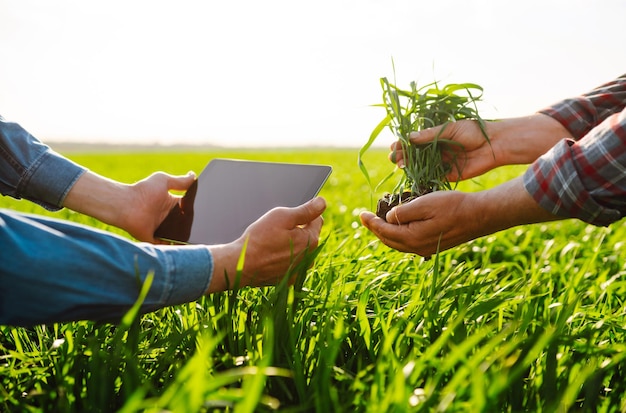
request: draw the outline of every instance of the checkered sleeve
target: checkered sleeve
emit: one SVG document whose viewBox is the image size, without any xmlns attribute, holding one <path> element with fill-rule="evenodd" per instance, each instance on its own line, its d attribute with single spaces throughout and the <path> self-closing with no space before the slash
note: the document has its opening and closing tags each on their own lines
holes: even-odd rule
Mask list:
<svg viewBox="0 0 626 413">
<path fill-rule="evenodd" d="M 577 218 L 588 223 L 600 226 L 606 226 L 622 218 L 626 213 L 626 108 L 619 113 L 612 114 L 578 141 L 567 139 L 560 142 L 531 165 L 524 175 L 524 183 L 527 190 L 539 205 L 554 214 L 566 218 Z"/>
<path fill-rule="evenodd" d="M 626 74 L 625 74 L 610 82 L 606 83 L 587 93 L 577 97 L 566 99 L 544 109 L 538 112 L 548 115 L 561 123 L 572 135 L 577 140 L 581 139 L 597 126 L 610 116 L 623 110 L 626 105 Z"/>
</svg>

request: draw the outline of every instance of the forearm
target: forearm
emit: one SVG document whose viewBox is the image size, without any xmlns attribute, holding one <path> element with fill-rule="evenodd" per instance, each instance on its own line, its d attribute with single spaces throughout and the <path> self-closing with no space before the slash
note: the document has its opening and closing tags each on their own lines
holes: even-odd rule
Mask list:
<svg viewBox="0 0 626 413">
<path fill-rule="evenodd" d="M 439 251 L 443 251 L 474 239 L 520 225 L 549 221 L 560 219 L 539 206 L 526 191 L 520 177 L 498 186 L 480 192 L 438 191 L 425 195 L 407 203 L 394 207 L 387 215 L 387 221 L 379 218 L 371 212 L 361 213 L 362 223 L 387 245 L 400 251 L 416 253 L 422 256 L 429 256 Z"/>
<path fill-rule="evenodd" d="M 201 246 L 156 246 L 144 243 L 135 243 L 124 238 L 90 228 L 58 220 L 9 212 L 0 210 L 0 260 L 2 267 L 0 274 L 0 324 L 28 326 L 44 323 L 85 319 L 106 321 L 118 319 L 136 302 L 142 283 L 148 274 L 154 274 L 154 281 L 141 309 L 143 313 L 167 306 L 193 301 L 206 292 L 212 276 L 213 260 L 208 248 Z"/>
<path fill-rule="evenodd" d="M 532 117 L 526 132 L 532 134 L 534 130 L 541 129 L 545 134 L 536 134 L 529 149 L 538 148 L 539 158 L 532 159 L 513 145 L 510 154 L 520 154 L 533 163 L 524 175 L 524 186 L 537 204 L 550 213 L 565 218 L 576 218 L 595 225 L 608 225 L 626 216 L 626 179 L 623 172 L 626 167 L 626 154 L 624 147 L 626 140 L 626 74 L 583 95 L 567 99 L 541 111 L 544 115 L 539 114 Z M 515 130 L 515 119 L 500 125 L 508 139 L 493 139 L 497 142 L 519 143 L 512 139 L 509 132 Z M 498 137 L 497 123 L 494 133 Z M 547 152 L 543 150 L 546 146 L 551 149 Z M 543 138 L 546 145 L 542 147 Z M 550 139 L 552 135 L 556 141 Z"/>
<path fill-rule="evenodd" d="M 154 232 L 172 209 L 181 199 L 169 191 L 180 191 L 187 190 L 196 177 L 192 172 L 184 176 L 172 176 L 162 172 L 157 172 L 144 179 L 132 184 L 123 184 L 98 175 L 88 171 L 76 183 L 72 188 L 65 199 L 63 205 L 69 208 L 96 218 L 103 222 L 123 229 L 138 240 L 159 243 L 154 237 Z"/>
<path fill-rule="evenodd" d="M 571 138 L 571 135 L 563 125 L 549 116 L 542 114 L 536 114 L 526 117 L 511 118 L 487 123 L 487 133 L 491 140 L 491 145 L 494 152 L 494 156 L 498 166 L 528 164 L 534 161 L 561 140 L 565 138 Z"/>
<path fill-rule="evenodd" d="M 111 180 L 87 170 L 76 182 L 69 191 L 63 202 L 62 206 L 95 218 L 107 224 L 122 228 L 127 228 L 127 213 L 133 202 L 133 194 L 130 186 Z"/>
<path fill-rule="evenodd" d="M 589 92 L 576 97 L 565 99 L 539 111 L 539 113 L 526 117 L 513 118 L 487 123 L 487 132 L 490 137 L 496 160 L 498 165 L 519 164 L 530 164 L 564 138 L 579 140 L 610 116 L 623 110 L 626 105 L 626 74 Z"/>
<path fill-rule="evenodd" d="M 499 231 L 521 225 L 552 221 L 563 218 L 549 212 L 537 203 L 524 187 L 523 178 L 519 177 L 491 189 L 470 194 L 475 199 L 471 215 L 475 218 L 467 222 L 474 222 L 477 233 L 475 237 L 491 234 Z"/>
</svg>

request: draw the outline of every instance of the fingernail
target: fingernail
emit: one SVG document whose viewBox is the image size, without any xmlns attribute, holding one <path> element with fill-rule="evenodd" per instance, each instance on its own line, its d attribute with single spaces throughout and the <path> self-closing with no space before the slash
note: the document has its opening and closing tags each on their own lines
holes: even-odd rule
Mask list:
<svg viewBox="0 0 626 413">
<path fill-rule="evenodd" d="M 315 197 L 310 201 L 314 207 L 320 209 L 325 207 L 325 200 L 321 197 Z"/>
</svg>

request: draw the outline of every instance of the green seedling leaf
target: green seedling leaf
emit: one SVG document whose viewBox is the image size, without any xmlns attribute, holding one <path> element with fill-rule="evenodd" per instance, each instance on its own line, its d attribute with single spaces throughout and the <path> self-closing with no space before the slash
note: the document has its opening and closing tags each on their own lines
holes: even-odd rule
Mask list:
<svg viewBox="0 0 626 413">
<path fill-rule="evenodd" d="M 363 162 L 363 156 L 375 141 L 378 136 L 384 129 L 388 124 L 391 119 L 389 115 L 382 120 L 380 122 L 372 132 L 369 139 L 359 152 L 358 157 L 358 165 L 366 179 L 371 188 L 371 181 L 370 176 Z"/>
<path fill-rule="evenodd" d="M 402 175 L 400 183 L 394 188 L 394 192 L 410 191 L 416 197 L 433 191 L 453 189 L 447 177 L 451 167 L 456 168 L 460 174 L 463 163 L 457 159 L 464 154 L 463 147 L 459 143 L 439 138 L 450 123 L 462 120 L 476 120 L 485 139 L 489 142 L 484 122 L 479 115 L 476 103 L 482 97 L 483 89 L 480 85 L 473 83 L 454 83 L 442 86 L 436 81 L 419 87 L 415 81 L 411 81 L 408 88 L 399 88 L 395 82 L 391 83 L 386 77 L 381 77 L 380 82 L 382 90 L 382 103 L 373 106 L 382 106 L 387 114 L 375 127 L 366 143 L 360 150 L 358 162 L 361 171 L 372 189 L 370 174 L 362 160 L 364 155 L 378 137 L 384 128 L 388 127 L 401 144 L 405 166 L 401 169 Z M 409 133 L 440 125 L 444 125 L 435 139 L 429 143 L 417 145 L 410 143 Z M 456 151 L 449 151 L 450 159 L 446 165 L 443 161 L 441 151 L 454 145 L 458 146 Z M 399 169 L 396 169 L 375 187 L 375 192 Z"/>
</svg>

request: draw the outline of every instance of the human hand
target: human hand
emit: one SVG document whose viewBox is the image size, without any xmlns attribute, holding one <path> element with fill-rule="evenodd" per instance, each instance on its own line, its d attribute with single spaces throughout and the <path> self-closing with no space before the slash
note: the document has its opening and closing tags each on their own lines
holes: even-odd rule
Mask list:
<svg viewBox="0 0 626 413">
<path fill-rule="evenodd" d="M 442 251 L 483 235 L 482 227 L 484 215 L 480 215 L 467 219 L 472 209 L 472 194 L 455 191 L 437 191 L 417 198 L 394 208 L 387 213 L 386 221 L 369 212 L 361 212 L 360 218 L 363 225 L 371 231 L 387 246 L 402 252 L 414 253 L 427 258 L 438 251 Z"/>
<path fill-rule="evenodd" d="M 317 246 L 323 222 L 321 215 L 326 207 L 325 199 L 318 197 L 302 205 L 292 208 L 281 207 L 272 209 L 248 227 L 240 238 L 232 243 L 210 247 L 214 260 L 214 273 L 207 293 L 226 290 L 234 287 L 237 270 L 237 263 L 245 247 L 245 252 L 243 269 L 238 286 L 263 286 L 277 284 L 291 268 L 302 260 L 306 253 L 312 252 Z"/>
<path fill-rule="evenodd" d="M 162 243 L 153 237 L 157 228 L 163 221 L 174 206 L 180 202 L 181 196 L 175 195 L 169 191 L 185 191 L 191 186 L 195 179 L 195 174 L 190 171 L 187 175 L 177 176 L 170 175 L 163 172 L 157 172 L 142 180 L 128 186 L 128 190 L 132 194 L 128 205 L 122 210 L 123 216 L 119 227 L 125 230 L 136 239 L 153 243 Z"/>
<path fill-rule="evenodd" d="M 447 176 L 451 182 L 473 178 L 497 167 L 505 165 L 515 165 L 532 163 L 562 139 L 566 138 L 573 139 L 571 133 L 558 121 L 547 115 L 537 113 L 529 116 L 484 122 L 486 138 L 477 121 L 469 120 L 462 120 L 412 133 L 408 136 L 413 144 L 422 144 L 430 142 L 436 138 L 449 140 L 457 144 L 443 144 L 442 160 L 453 166 Z M 391 146 L 390 160 L 403 167 L 404 161 L 400 142 L 394 142 Z"/>
<path fill-rule="evenodd" d="M 154 232 L 181 197 L 169 193 L 172 190 L 185 191 L 194 181 L 195 175 L 191 172 L 183 176 L 173 176 L 162 172 L 158 172 L 134 184 L 128 185 L 101 176 L 90 171 L 86 171 L 73 186 L 63 202 L 63 206 L 84 214 L 91 216 L 105 223 L 121 228 L 139 240 L 155 243 L 159 242 L 154 237 Z"/>
<path fill-rule="evenodd" d="M 479 175 L 497 166 L 496 156 L 490 139 L 486 138 L 477 121 L 469 120 L 461 120 L 411 133 L 409 137 L 411 143 L 418 145 L 428 143 L 438 139 L 452 141 L 458 144 L 441 142 L 442 152 L 442 161 L 450 165 L 450 170 L 447 176 L 448 180 L 453 181 L 468 179 Z M 396 141 L 391 146 L 390 160 L 397 163 L 399 167 L 404 167 L 404 162 L 401 141 Z"/>
<path fill-rule="evenodd" d="M 386 245 L 399 251 L 413 253 L 427 257 L 485 235 L 518 225 L 562 219 L 541 208 L 524 188 L 522 178 L 518 178 L 491 189 L 473 193 L 465 193 L 457 191 L 438 191 L 421 196 L 409 202 L 393 208 L 386 215 L 387 222 L 370 212 L 363 212 L 360 216 L 362 224 L 371 231 Z"/>
</svg>

